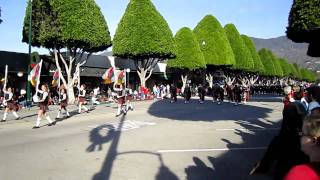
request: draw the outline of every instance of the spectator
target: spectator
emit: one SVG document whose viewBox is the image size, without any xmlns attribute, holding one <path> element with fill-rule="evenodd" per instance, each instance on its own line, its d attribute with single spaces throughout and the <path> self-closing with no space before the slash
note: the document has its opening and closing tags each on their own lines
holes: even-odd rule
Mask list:
<svg viewBox="0 0 320 180">
<path fill-rule="evenodd" d="M 318 115 L 311 115 L 310 117 L 306 118 L 303 124 L 303 130 L 300 142 L 301 142 L 301 147 L 302 151 L 310 157 L 310 163 L 307 163 L 299 165 L 294 166 L 288 173 L 284 179 L 285 180 L 320 180 L 320 116 Z"/>
<path fill-rule="evenodd" d="M 27 107 L 27 103 L 25 95 L 26 95 L 26 91 L 23 89 L 21 89 L 20 92 L 20 96 L 18 98 L 18 103 L 23 107 L 21 108 L 26 108 Z"/>
<path fill-rule="evenodd" d="M 295 87 L 295 91 L 293 96 L 295 101 L 289 103 L 283 111 L 283 119 L 279 135 L 274 138 L 271 142 L 264 156 L 260 162 L 259 161 L 249 174 L 261 173 L 265 173 L 269 171 L 273 163 L 275 162 L 275 169 L 274 180 L 282 180 L 289 170 L 294 166 L 303 163 L 308 162 L 308 158 L 300 149 L 300 134 L 302 127 L 302 123 L 307 113 L 307 112 L 303 105 L 300 101 L 302 97 L 302 93 L 298 87 Z"/>
<path fill-rule="evenodd" d="M 308 108 L 308 115 L 313 114 L 318 112 L 319 114 L 320 102 L 320 87 L 318 86 L 312 86 L 306 89 L 307 92 L 306 97 L 307 102 L 309 103 Z"/>
</svg>

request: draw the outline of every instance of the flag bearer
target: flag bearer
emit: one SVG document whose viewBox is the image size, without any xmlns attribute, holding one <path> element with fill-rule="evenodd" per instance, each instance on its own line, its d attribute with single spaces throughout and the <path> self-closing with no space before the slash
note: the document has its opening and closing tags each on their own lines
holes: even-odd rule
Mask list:
<svg viewBox="0 0 320 180">
<path fill-rule="evenodd" d="M 3 118 L 1 121 L 1 122 L 5 122 L 6 121 L 7 113 L 11 111 L 14 116 L 15 116 L 16 120 L 20 119 L 20 118 L 16 112 L 16 108 L 17 109 L 14 101 L 13 100 L 13 95 L 12 88 L 10 87 L 6 89 L 5 86 L 3 90 L 4 94 L 4 100 L 3 104 L 5 105 L 5 110 Z"/>
</svg>

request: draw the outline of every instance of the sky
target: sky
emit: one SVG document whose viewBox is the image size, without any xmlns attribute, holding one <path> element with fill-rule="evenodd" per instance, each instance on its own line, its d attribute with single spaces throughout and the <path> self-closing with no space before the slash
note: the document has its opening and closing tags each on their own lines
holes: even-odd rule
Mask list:
<svg viewBox="0 0 320 180">
<path fill-rule="evenodd" d="M 174 35 L 181 27 L 188 27 L 193 29 L 202 18 L 207 14 L 211 14 L 217 18 L 223 26 L 229 23 L 233 23 L 241 34 L 245 34 L 254 37 L 267 39 L 268 38 L 273 38 L 285 35 L 286 28 L 288 21 L 288 16 L 293 0 L 152 0 L 157 9 L 167 21 Z M 22 36 L 22 28 L 27 2 L 27 0 L 0 0 L 1 14 L 3 21 L 0 25 L 0 50 L 9 51 L 28 53 L 28 45 L 21 42 Z M 105 17 L 112 37 L 116 30 L 118 24 L 125 10 L 129 0 L 95 0 Z M 37 51 L 42 54 L 47 53 L 47 49 L 32 48 L 32 51 Z"/>
</svg>

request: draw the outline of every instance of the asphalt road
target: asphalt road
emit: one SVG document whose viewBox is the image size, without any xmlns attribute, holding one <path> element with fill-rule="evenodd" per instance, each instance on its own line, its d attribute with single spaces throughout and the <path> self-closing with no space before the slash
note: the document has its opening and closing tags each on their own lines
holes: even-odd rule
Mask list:
<svg viewBox="0 0 320 180">
<path fill-rule="evenodd" d="M 48 127 L 45 119 L 42 120 L 40 129 L 31 129 L 36 119 L 36 109 L 24 110 L 19 112 L 23 119 L 18 121 L 12 120 L 0 124 L 0 180 L 137 180 L 256 180 L 272 179 L 268 176 L 249 176 L 249 171 L 253 164 L 261 158 L 272 137 L 278 132 L 281 118 L 282 103 L 277 98 L 265 97 L 259 97 L 245 105 L 235 106 L 227 102 L 221 105 L 213 104 L 210 100 L 201 105 L 195 99 L 189 104 L 183 104 L 183 100 L 175 104 L 171 104 L 166 100 L 139 102 L 135 103 L 135 110 L 130 112 L 125 116 L 115 117 L 115 105 L 100 105 L 87 114 L 74 114 L 71 118 L 60 121 L 53 127 Z M 56 107 L 52 106 L 49 114 L 53 119 L 56 115 Z M 13 115 L 9 115 L 7 119 L 13 119 Z M 71 109 L 76 111 L 76 107 L 69 107 Z M 4 114 L 1 110 L 0 115 Z"/>
</svg>

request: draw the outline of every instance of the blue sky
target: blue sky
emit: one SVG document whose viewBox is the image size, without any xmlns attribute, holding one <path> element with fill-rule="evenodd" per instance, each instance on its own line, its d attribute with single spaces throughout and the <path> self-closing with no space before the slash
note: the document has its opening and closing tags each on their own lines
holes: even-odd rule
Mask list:
<svg viewBox="0 0 320 180">
<path fill-rule="evenodd" d="M 153 2 L 160 13 L 164 16 L 173 32 L 174 34 L 182 27 L 187 27 L 194 28 L 197 24 L 205 15 L 210 14 L 214 15 L 220 22 L 223 26 L 228 23 L 232 23 L 236 25 L 240 33 L 259 38 L 272 38 L 284 35 L 286 30 L 288 14 L 292 4 L 292 0 L 153 0 Z M 0 0 L 0 5 L 2 9 L 2 18 L 4 21 L 0 26 L 0 50 L 23 52 L 28 52 L 28 45 L 21 42 L 22 37 L 21 33 L 27 0 Z M 130 0 L 96 0 L 96 2 L 100 7 L 105 17 L 111 33 L 112 37 L 129 1 Z M 46 49 L 41 49 L 33 48 L 33 51 L 37 50 L 41 53 L 47 53 Z"/>
</svg>

